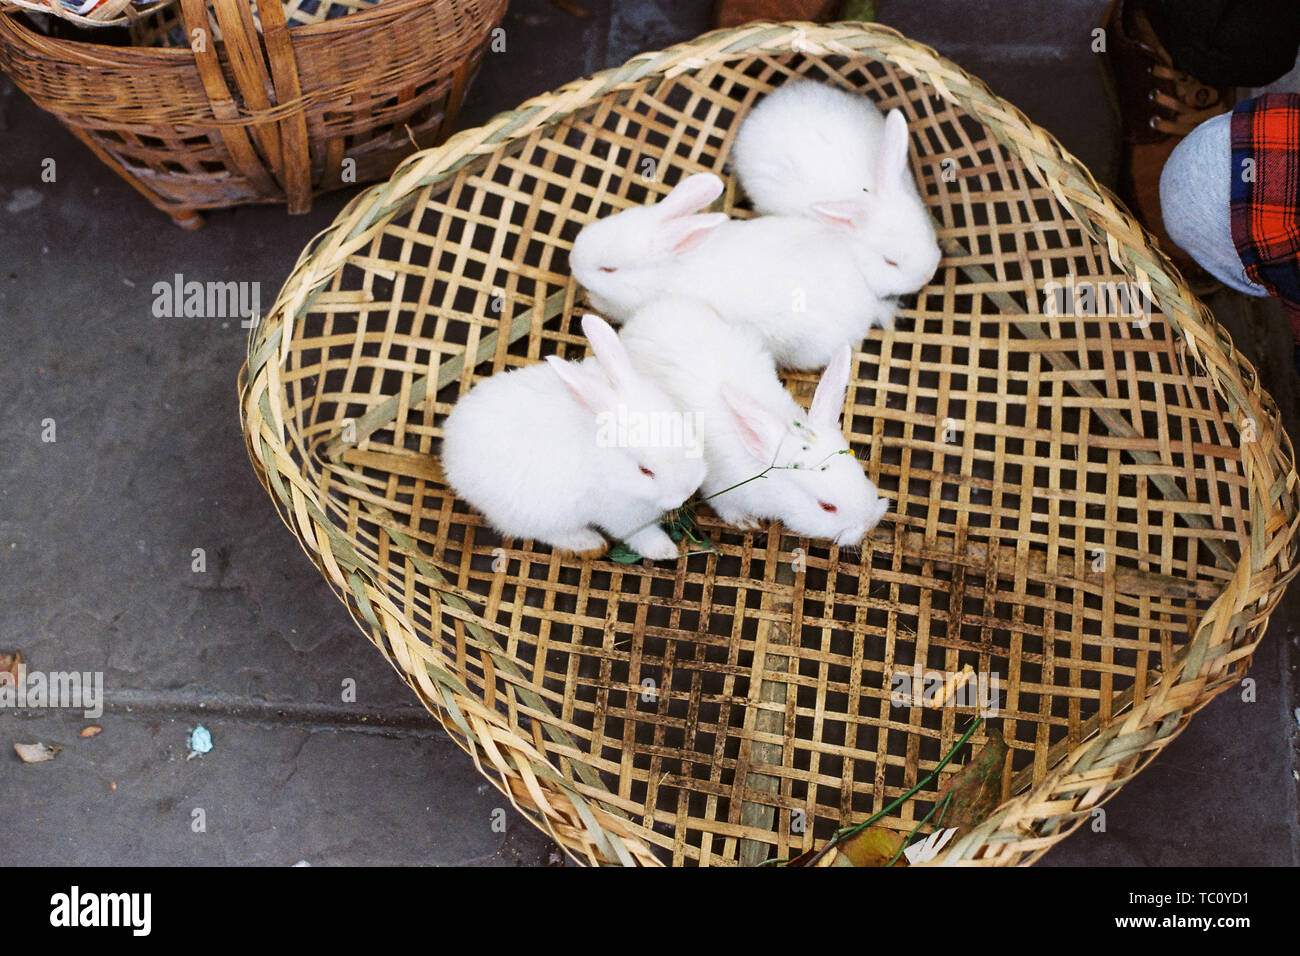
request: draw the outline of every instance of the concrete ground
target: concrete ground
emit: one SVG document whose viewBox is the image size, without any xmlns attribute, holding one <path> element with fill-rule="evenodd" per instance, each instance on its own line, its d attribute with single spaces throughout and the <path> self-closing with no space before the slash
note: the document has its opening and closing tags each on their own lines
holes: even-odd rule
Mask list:
<svg viewBox="0 0 1300 956">
<path fill-rule="evenodd" d="M 97 720 L 60 710 L 0 710 L 0 860 L 10 864 L 539 864 L 554 859 L 554 846 L 489 787 L 361 635 L 276 516 L 246 460 L 234 387 L 247 336 L 236 321 L 153 318 L 151 285 L 180 271 L 188 278 L 258 281 L 268 304 L 308 239 L 332 220 L 350 194 L 321 198 L 308 216 L 289 217 L 278 207 L 212 213 L 204 231 L 178 231 L 5 79 L 0 79 L 0 592 L 0 652 L 18 649 L 33 669 L 103 671 L 107 709 Z M 1207 707 L 1153 765 L 1108 804 L 1106 832 L 1081 831 L 1048 854 L 1049 865 L 1297 864 L 1295 670 L 1300 648 L 1296 589 L 1277 611 L 1254 662 L 1255 702 L 1227 693 Z M 879 17 L 965 66 L 1055 134 L 1106 182 L 1115 180 L 1116 135 L 1089 46 L 1102 0 L 881 0 Z M 466 126 L 578 76 L 706 30 L 708 3 L 683 0 L 580 0 L 585 19 L 543 0 L 514 0 L 507 24 L 507 53 L 489 56 L 460 120 Z M 1277 312 L 1223 294 L 1212 303 L 1295 426 L 1298 391 Z M 15 759 L 13 743 L 63 745 L 54 761 L 27 765 Z M 213 751 L 186 760 L 188 732 L 200 722 L 212 731 Z M 57 182 L 41 182 L 42 160 L 56 160 Z M 346 680 L 355 681 L 356 702 L 340 701 Z M 41 441 L 47 419 L 54 419 L 57 441 Z M 193 571 L 195 548 L 204 548 L 206 571 Z M 103 733 L 81 739 L 79 729 L 93 722 Z"/>
</svg>

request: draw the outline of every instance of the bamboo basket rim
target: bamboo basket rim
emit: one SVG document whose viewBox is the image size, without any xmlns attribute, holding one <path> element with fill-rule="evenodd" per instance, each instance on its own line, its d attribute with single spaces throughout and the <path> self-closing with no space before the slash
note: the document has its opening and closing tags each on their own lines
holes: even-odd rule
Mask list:
<svg viewBox="0 0 1300 956">
<path fill-rule="evenodd" d="M 265 445 L 266 464 L 278 458 L 265 432 L 254 435 L 248 420 L 279 421 L 266 390 L 268 369 L 283 367 L 297 322 L 348 258 L 371 241 L 373 229 L 405 211 L 421 190 L 452 175 L 474 161 L 648 77 L 671 78 L 713 62 L 763 53 L 806 53 L 883 60 L 984 124 L 1129 277 L 1149 285 L 1154 305 L 1226 403 L 1233 422 L 1253 418 L 1257 440 L 1242 447 L 1242 467 L 1251 490 L 1249 536 L 1230 582 L 1201 616 L 1194 637 L 1180 650 L 1174 667 L 1155 676 L 1142 700 L 1121 702 L 1111 723 L 1059 755 L 1038 783 L 1017 789 L 981 824 L 948 846 L 935 863 L 1031 863 L 1073 830 L 1155 756 L 1200 707 L 1234 680 L 1229 669 L 1248 658 L 1259 639 L 1257 632 L 1295 573 L 1297 480 L 1292 446 L 1273 398 L 1260 388 L 1257 374 L 1145 230 L 1091 173 L 1052 136 L 962 68 L 888 27 L 854 21 L 825 24 L 790 21 L 722 29 L 631 60 L 534 97 L 401 162 L 388 181 L 363 190 L 306 245 L 271 309 L 250 335 L 247 361 L 240 374 L 241 409 L 250 456 L 258 467 L 257 441 Z M 585 835 L 558 829 L 517 778 L 520 769 L 493 759 L 501 780 L 491 776 L 472 742 L 478 740 L 455 705 L 465 703 L 450 685 L 428 685 L 449 707 L 436 717 L 451 731 L 453 723 L 467 739 L 451 735 L 495 786 L 574 856 L 576 847 L 599 847 L 611 861 L 658 863 L 612 815 L 590 805 L 577 788 L 543 760 L 529 774 L 545 771 L 586 827 Z M 1089 781 L 1083 770 L 1126 762 L 1130 764 L 1113 786 Z M 366 623 L 352 611 L 361 626 L 382 627 L 373 608 L 358 600 Z M 1238 640 L 1209 654 L 1212 635 L 1221 641 L 1230 630 Z M 282 480 L 257 470 L 268 492 Z M 1284 573 L 1276 574 L 1268 562 L 1282 562 Z M 363 582 L 350 581 L 355 596 Z M 474 721 L 482 733 L 490 723 Z"/>
</svg>

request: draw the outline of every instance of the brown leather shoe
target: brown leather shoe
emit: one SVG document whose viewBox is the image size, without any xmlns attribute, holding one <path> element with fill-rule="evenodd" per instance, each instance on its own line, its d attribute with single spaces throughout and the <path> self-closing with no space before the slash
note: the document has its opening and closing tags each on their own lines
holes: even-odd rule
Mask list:
<svg viewBox="0 0 1300 956">
<path fill-rule="evenodd" d="M 714 9 L 714 26 L 719 27 L 731 27 L 758 20 L 782 21 L 787 20 L 826 22 L 835 17 L 841 0 L 717 0 Z"/>
<path fill-rule="evenodd" d="M 1101 21 L 1108 47 L 1103 56 L 1103 74 L 1121 122 L 1123 141 L 1117 190 L 1121 198 L 1156 239 L 1196 294 L 1205 295 L 1219 284 L 1170 239 L 1163 225 L 1158 186 L 1163 166 L 1176 145 L 1201 122 L 1230 109 L 1235 101 L 1235 89 L 1210 87 L 1174 67 L 1171 59 L 1160 43 L 1136 0 L 1112 0 Z"/>
</svg>

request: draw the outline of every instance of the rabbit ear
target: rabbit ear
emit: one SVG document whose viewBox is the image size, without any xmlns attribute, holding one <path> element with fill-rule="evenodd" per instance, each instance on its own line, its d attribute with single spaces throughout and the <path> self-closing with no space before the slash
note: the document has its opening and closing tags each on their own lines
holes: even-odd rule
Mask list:
<svg viewBox="0 0 1300 956">
<path fill-rule="evenodd" d="M 724 189 L 723 181 L 717 176 L 711 173 L 700 173 L 686 177 L 664 198 L 657 203 L 656 208 L 665 220 L 694 213 L 708 206 L 721 195 Z"/>
<path fill-rule="evenodd" d="M 555 371 L 566 388 L 579 404 L 595 415 L 612 408 L 614 402 L 614 394 L 608 382 L 579 363 L 566 361 L 554 355 L 547 355 L 546 360 Z"/>
<path fill-rule="evenodd" d="M 582 317 L 582 328 L 596 358 L 615 390 L 625 386 L 630 382 L 634 375 L 631 363 L 626 350 L 618 335 L 610 325 L 597 315 L 588 313 Z"/>
<path fill-rule="evenodd" d="M 907 172 L 910 138 L 906 119 L 901 110 L 895 108 L 890 111 L 886 117 L 883 137 L 877 158 L 876 181 L 878 188 L 882 190 L 897 182 Z"/>
<path fill-rule="evenodd" d="M 860 200 L 836 200 L 812 204 L 811 210 L 825 225 L 840 229 L 854 229 L 866 224 L 869 212 L 868 203 Z"/>
<path fill-rule="evenodd" d="M 692 251 L 704 242 L 719 226 L 728 221 L 729 217 L 724 214 L 702 214 L 682 217 L 671 220 L 660 227 L 660 236 L 670 255 L 677 256 Z"/>
<path fill-rule="evenodd" d="M 822 375 L 814 395 L 809 412 L 809 419 L 814 428 L 838 429 L 850 378 L 852 362 L 852 351 L 850 346 L 846 344 L 837 350 Z"/>
<path fill-rule="evenodd" d="M 783 424 L 779 418 L 747 394 L 725 386 L 721 391 L 721 396 L 744 447 L 756 460 L 764 465 L 770 465 L 776 458 L 784 432 Z"/>
</svg>

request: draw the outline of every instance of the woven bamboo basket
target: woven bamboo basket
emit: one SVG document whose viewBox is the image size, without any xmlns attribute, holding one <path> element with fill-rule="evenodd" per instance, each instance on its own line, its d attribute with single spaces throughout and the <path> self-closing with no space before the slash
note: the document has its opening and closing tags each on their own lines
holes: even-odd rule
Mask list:
<svg viewBox="0 0 1300 956">
<path fill-rule="evenodd" d="M 149 14 L 171 5 L 175 0 L 91 0 L 84 0 L 65 6 L 62 0 L 7 0 L 2 6 L 22 9 L 53 16 L 71 23 L 88 27 L 121 26 L 133 24 Z"/>
<path fill-rule="evenodd" d="M 40 107 L 52 113 L 102 160 L 184 228 L 200 227 L 200 210 L 248 203 L 283 202 L 291 213 L 307 212 L 314 194 L 386 177 L 413 148 L 433 145 L 447 136 L 494 28 L 503 18 L 508 0 L 298 0 L 254 6 L 253 0 L 179 0 L 177 7 L 132 22 L 129 46 L 85 39 L 38 33 L 16 8 L 0 11 L 0 65 Z"/>
<path fill-rule="evenodd" d="M 240 388 L 250 458 L 280 513 L 360 625 L 482 771 L 518 809 L 582 862 L 749 865 L 815 848 L 923 782 L 972 722 L 980 702 L 934 708 L 890 701 L 896 673 L 975 671 L 1001 677 L 999 701 L 968 746 L 999 730 L 1010 747 L 996 809 L 945 847 L 938 863 L 1028 864 L 1073 830 L 1151 760 L 1207 701 L 1239 680 L 1296 563 L 1297 475 L 1277 410 L 1229 339 L 1132 217 L 1053 138 L 958 67 L 886 28 L 857 24 L 765 24 L 715 32 L 543 95 L 405 161 L 388 182 L 359 195 L 307 249 L 251 342 Z M 688 172 L 726 170 L 737 123 L 765 91 L 800 74 L 855 88 L 910 116 L 914 169 L 938 225 L 946 260 L 892 332 L 872 331 L 857 353 L 844 426 L 865 469 L 896 506 L 859 550 L 794 538 L 775 527 L 741 533 L 700 512 L 715 551 L 654 565 L 565 557 L 528 541 L 500 540 L 444 484 L 436 459 L 441 422 L 458 397 L 485 376 L 557 353 L 580 356 L 582 296 L 567 268 L 567 250 L 583 223 L 658 196 Z M 1049 281 L 1147 283 L 1150 318 L 1103 317 L 1043 307 Z M 910 833 L 967 752 L 880 822 Z M 733 182 L 720 202 L 729 213 L 749 214 Z M 797 373 L 787 382 L 806 402 L 816 377 Z"/>
</svg>

